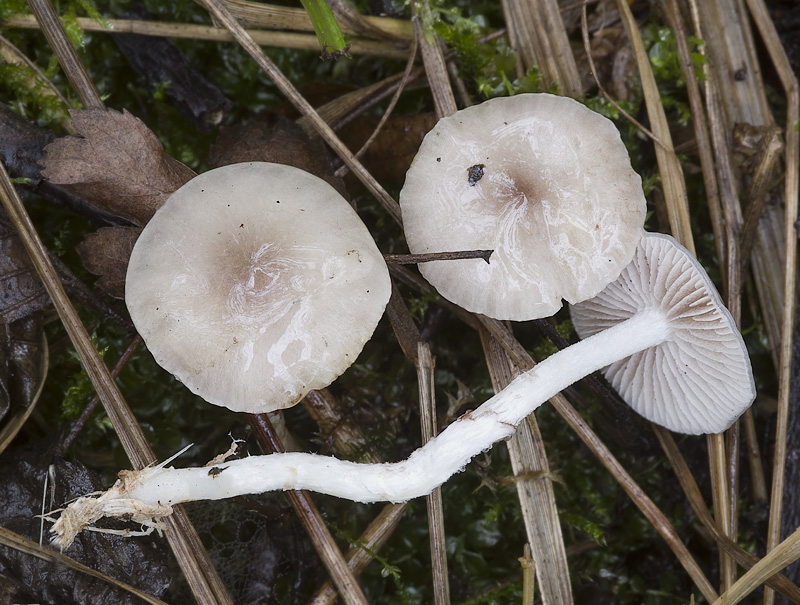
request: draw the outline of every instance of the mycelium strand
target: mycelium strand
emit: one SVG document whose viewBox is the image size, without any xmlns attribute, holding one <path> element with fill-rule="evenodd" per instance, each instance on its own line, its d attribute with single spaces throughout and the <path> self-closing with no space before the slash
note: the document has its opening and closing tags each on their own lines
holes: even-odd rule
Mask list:
<svg viewBox="0 0 800 605">
<path fill-rule="evenodd" d="M 306 453 L 284 453 L 250 457 L 208 467 L 177 469 L 170 467 L 156 467 L 125 473 L 123 479 L 99 498 L 82 498 L 69 506 L 52 528 L 58 542 L 67 546 L 78 530 L 104 516 L 132 515 L 134 519 L 156 517 L 171 505 L 189 501 L 227 498 L 276 490 L 304 489 L 361 502 L 390 501 L 399 502 L 427 494 L 465 466 L 472 457 L 489 448 L 498 440 L 511 438 L 517 425 L 540 405 L 577 380 L 597 370 L 667 340 L 671 331 L 666 316 L 658 310 L 646 309 L 621 323 L 556 353 L 513 381 L 502 391 L 471 412 L 464 415 L 404 461 L 384 464 L 362 464 Z"/>
</svg>

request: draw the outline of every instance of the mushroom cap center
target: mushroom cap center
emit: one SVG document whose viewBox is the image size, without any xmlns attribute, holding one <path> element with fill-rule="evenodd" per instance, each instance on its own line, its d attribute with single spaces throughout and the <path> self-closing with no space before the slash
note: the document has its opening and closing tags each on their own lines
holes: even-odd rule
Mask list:
<svg viewBox="0 0 800 605">
<path fill-rule="evenodd" d="M 407 240 L 414 254 L 447 250 L 494 249 L 490 264 L 462 261 L 425 263 L 419 270 L 444 296 L 468 309 L 502 319 L 528 319 L 550 315 L 560 308 L 562 298 L 574 303 L 597 294 L 630 261 L 641 233 L 646 207 L 639 176 L 633 171 L 625 148 L 613 123 L 570 99 L 548 95 L 519 95 L 511 98 L 495 99 L 445 118 L 427 135 L 409 171 L 400 197 Z"/>
<path fill-rule="evenodd" d="M 310 390 L 326 386 L 353 363 L 378 323 L 391 291 L 386 265 L 366 228 L 346 201 L 327 183 L 296 168 L 265 163 L 233 164 L 202 174 L 176 191 L 148 224 L 134 248 L 128 272 L 126 300 L 135 324 L 159 363 L 207 401 L 239 411 L 262 412 L 294 405 Z"/>
</svg>

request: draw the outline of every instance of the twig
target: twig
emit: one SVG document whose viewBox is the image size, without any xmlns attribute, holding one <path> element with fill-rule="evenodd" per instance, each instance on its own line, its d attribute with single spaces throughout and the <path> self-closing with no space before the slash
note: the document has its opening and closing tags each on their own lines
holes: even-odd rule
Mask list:
<svg viewBox="0 0 800 605">
<path fill-rule="evenodd" d="M 418 254 L 400 254 L 384 255 L 384 259 L 387 264 L 403 265 L 404 264 L 417 264 L 426 262 L 456 260 L 477 259 L 481 259 L 490 265 L 490 258 L 495 250 L 475 250 L 471 251 L 445 252 L 438 252 Z"/>
</svg>

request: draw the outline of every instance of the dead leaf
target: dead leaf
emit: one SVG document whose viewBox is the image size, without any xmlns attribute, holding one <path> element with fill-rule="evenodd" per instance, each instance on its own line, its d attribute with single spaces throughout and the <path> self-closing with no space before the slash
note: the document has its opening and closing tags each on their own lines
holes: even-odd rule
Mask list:
<svg viewBox="0 0 800 605">
<path fill-rule="evenodd" d="M 367 169 L 379 182 L 401 184 L 409 167 L 419 148 L 424 137 L 435 125 L 436 119 L 433 113 L 422 113 L 424 114 L 390 116 L 362 158 L 362 162 Z M 348 123 L 339 133 L 342 139 L 352 151 L 357 151 L 369 137 L 377 126 L 379 118 L 372 116 L 365 116 Z"/>
<path fill-rule="evenodd" d="M 81 136 L 59 138 L 45 148 L 45 158 L 39 163 L 43 166 L 42 175 L 54 184 L 58 184 L 102 209 L 143 226 L 171 193 L 196 175 L 192 170 L 164 153 L 162 145 L 145 124 L 127 111 L 119 112 L 112 110 L 89 109 L 71 111 L 74 127 Z"/>
<path fill-rule="evenodd" d="M 327 148 L 317 139 L 312 139 L 295 123 L 282 118 L 268 122 L 257 121 L 225 128 L 221 131 L 215 144 L 211 145 L 209 161 L 212 166 L 219 167 L 236 163 L 257 161 L 270 162 L 297 167 L 325 180 L 346 198 L 348 197 L 342 179 L 334 176 Z"/>
<path fill-rule="evenodd" d="M 49 300 L 44 287 L 38 277 L 28 255 L 21 241 L 11 226 L 7 224 L 4 220 L 0 219 L 0 324 L 12 323 L 33 313 L 44 309 Z"/>
<path fill-rule="evenodd" d="M 43 313 L 36 313 L 8 324 L 0 324 L 0 418 L 4 417 L 12 407 L 16 409 L 24 409 L 34 404 L 47 372 L 46 349 L 44 338 Z"/>
<path fill-rule="evenodd" d="M 83 242 L 75 247 L 86 269 L 92 273 L 101 277 L 95 284 L 115 298 L 124 299 L 125 291 L 125 281 L 128 263 L 132 249 L 142 229 L 134 227 L 107 227 L 87 235 Z"/>
</svg>

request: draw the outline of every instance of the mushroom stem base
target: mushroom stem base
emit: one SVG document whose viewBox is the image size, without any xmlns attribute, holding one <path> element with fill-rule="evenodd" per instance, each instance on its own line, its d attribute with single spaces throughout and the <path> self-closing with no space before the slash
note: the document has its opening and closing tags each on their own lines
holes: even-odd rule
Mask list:
<svg viewBox="0 0 800 605">
<path fill-rule="evenodd" d="M 664 341 L 670 335 L 667 321 L 656 311 L 642 311 L 630 319 L 558 352 L 514 380 L 502 391 L 471 412 L 466 413 L 404 461 L 384 464 L 361 464 L 308 453 L 283 453 L 249 457 L 208 467 L 179 469 L 163 466 L 122 472 L 120 480 L 99 498 L 83 498 L 70 505 L 51 530 L 65 547 L 74 536 L 74 519 L 87 517 L 76 512 L 75 507 L 92 507 L 91 522 L 103 516 L 124 517 L 146 510 L 150 516 L 159 507 L 166 511 L 174 504 L 197 500 L 230 498 L 234 496 L 278 490 L 304 489 L 361 502 L 388 501 L 399 502 L 427 494 L 465 467 L 472 457 L 489 448 L 497 441 L 511 438 L 520 422 L 540 405 L 577 380 L 607 365 Z M 62 521 L 66 516 L 73 520 L 68 530 Z"/>
</svg>

